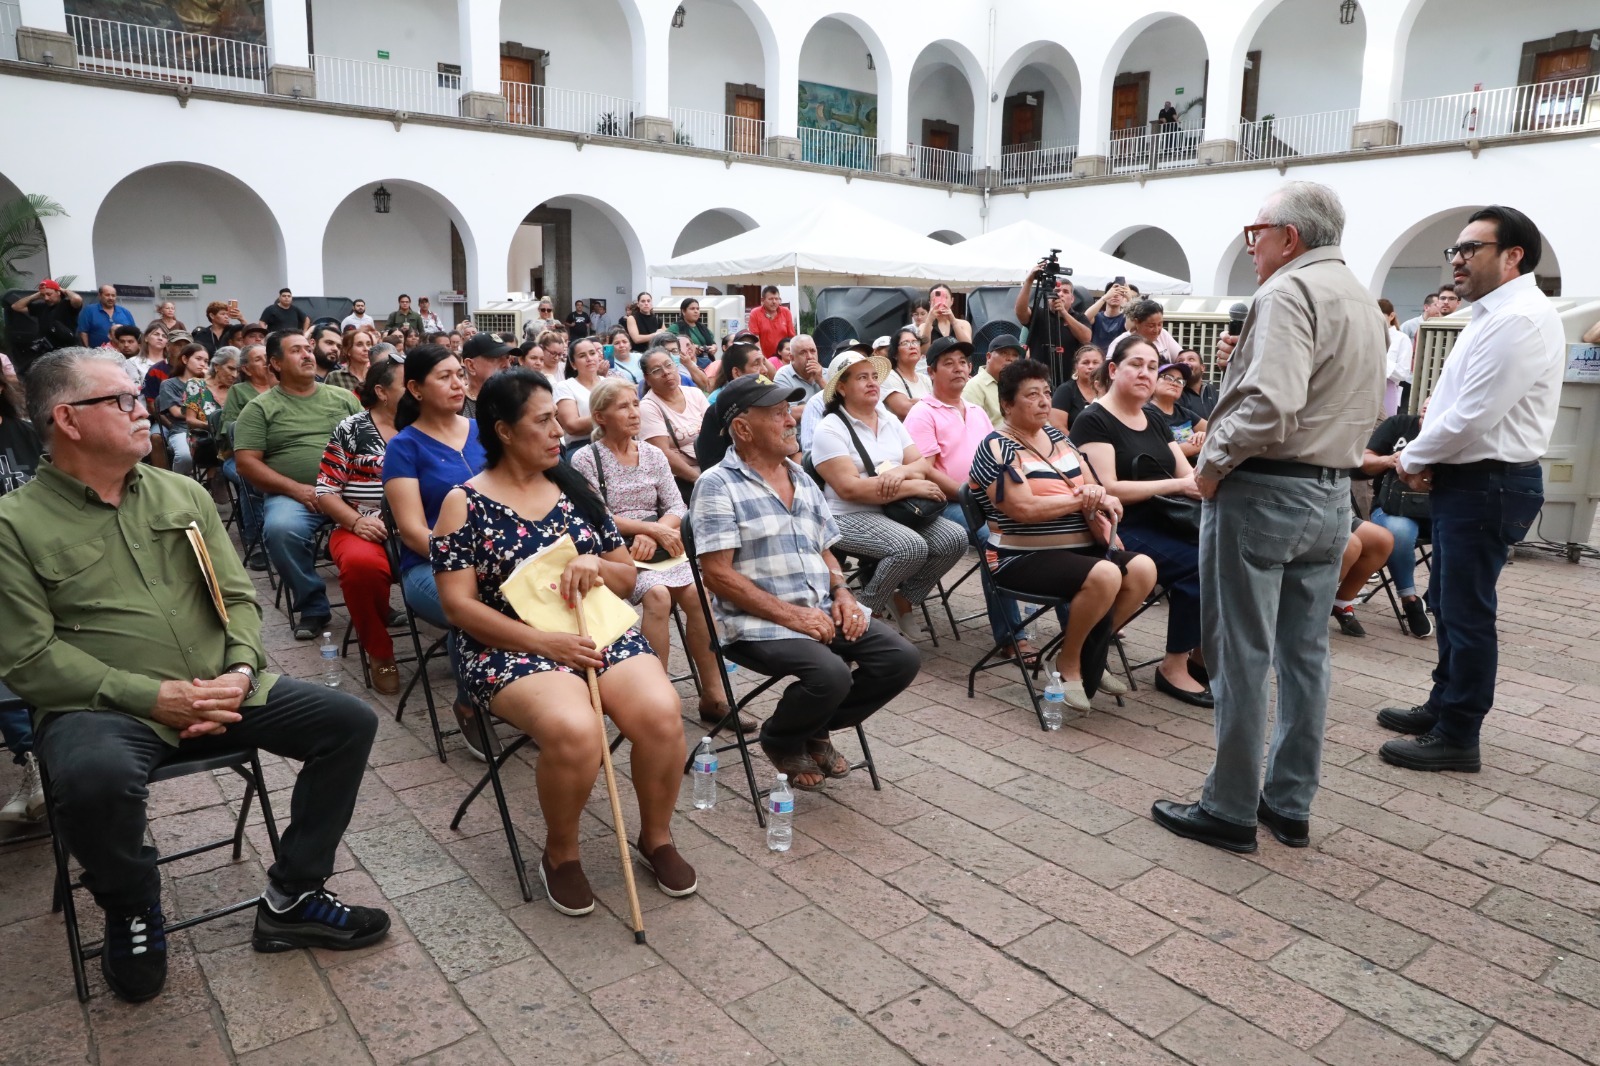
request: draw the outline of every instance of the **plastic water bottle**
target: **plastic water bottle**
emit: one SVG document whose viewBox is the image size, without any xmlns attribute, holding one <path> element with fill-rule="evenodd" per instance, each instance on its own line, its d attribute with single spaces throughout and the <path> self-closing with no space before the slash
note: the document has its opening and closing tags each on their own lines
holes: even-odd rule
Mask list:
<svg viewBox="0 0 1600 1066">
<path fill-rule="evenodd" d="M 339 649 L 330 631 L 322 633 L 320 649 L 323 664 L 323 682 L 327 687 L 336 688 L 340 686 L 343 672 L 339 660 Z"/>
<path fill-rule="evenodd" d="M 1059 672 L 1051 671 L 1051 679 L 1044 691 L 1041 712 L 1045 728 L 1052 731 L 1059 730 L 1063 724 L 1065 702 L 1064 687 Z"/>
<path fill-rule="evenodd" d="M 794 800 L 789 787 L 786 774 L 780 772 L 767 798 L 767 843 L 770 851 L 786 852 L 792 845 L 792 824 Z"/>
<path fill-rule="evenodd" d="M 693 804 L 696 809 L 706 810 L 714 808 L 717 795 L 716 775 L 718 768 L 717 756 L 713 748 L 712 739 L 709 735 L 703 738 L 695 754 L 692 766 L 693 784 Z"/>
</svg>

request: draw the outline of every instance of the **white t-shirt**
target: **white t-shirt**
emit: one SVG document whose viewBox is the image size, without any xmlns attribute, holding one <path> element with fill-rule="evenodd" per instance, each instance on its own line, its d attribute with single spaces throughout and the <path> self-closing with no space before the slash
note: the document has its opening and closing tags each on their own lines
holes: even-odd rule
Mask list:
<svg viewBox="0 0 1600 1066">
<path fill-rule="evenodd" d="M 877 409 L 877 428 L 876 433 L 864 422 L 851 418 L 851 422 L 862 445 L 871 457 L 877 472 L 882 473 L 902 464 L 905 450 L 914 446 L 914 442 L 898 418 L 880 403 Z M 865 475 L 865 464 L 842 420 L 848 416 L 842 410 L 837 414 L 826 414 L 817 425 L 812 438 L 810 453 L 814 465 L 819 467 L 829 460 L 844 456 L 852 460 L 858 473 Z M 857 503 L 843 500 L 830 485 L 825 488 L 824 494 L 834 514 L 881 510 L 878 505 Z"/>
<path fill-rule="evenodd" d="M 932 394 L 932 380 L 918 368 L 913 376 L 907 377 L 899 369 L 892 369 L 880 384 L 881 400 L 886 399 L 888 395 L 896 393 L 907 395 L 914 403 Z"/>
<path fill-rule="evenodd" d="M 375 320 L 369 315 L 357 315 L 353 313 L 341 319 L 341 331 L 353 327 L 359 329 L 375 329 Z"/>
<path fill-rule="evenodd" d="M 591 389 L 584 386 L 577 377 L 560 379 L 553 387 L 553 395 L 558 406 L 562 400 L 571 400 L 576 404 L 578 417 L 585 418 L 590 415 L 590 397 Z M 563 433 L 563 443 L 569 445 L 589 441 L 589 434 L 571 434 Z"/>
</svg>

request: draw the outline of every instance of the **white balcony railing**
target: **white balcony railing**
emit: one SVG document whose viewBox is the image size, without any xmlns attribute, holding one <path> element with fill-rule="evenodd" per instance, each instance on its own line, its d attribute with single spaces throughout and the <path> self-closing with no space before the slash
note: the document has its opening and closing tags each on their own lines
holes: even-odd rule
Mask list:
<svg viewBox="0 0 1600 1066">
<path fill-rule="evenodd" d="M 812 164 L 870 171 L 877 170 L 877 138 L 861 135 L 803 127 L 797 130 L 801 148 L 801 161 Z"/>
<path fill-rule="evenodd" d="M 908 153 L 913 163 L 913 176 L 922 180 L 961 186 L 971 186 L 977 184 L 981 178 L 974 164 L 974 158 L 972 153 L 913 145 L 908 146 Z"/>
<path fill-rule="evenodd" d="M 1398 109 L 1402 144 L 1410 145 L 1441 143 L 1563 129 L 1600 124 L 1600 107 L 1590 108 L 1587 103 L 1600 92 L 1600 75 L 1559 81 L 1507 87 L 1401 102 Z"/>
<path fill-rule="evenodd" d="M 1198 110 L 1193 110 L 1179 123 L 1150 123 L 1148 129 L 1141 128 L 1112 131 L 1110 145 L 1110 165 L 1114 173 L 1188 167 L 1198 164 L 1198 146 L 1205 137 Z"/>
<path fill-rule="evenodd" d="M 311 60 L 316 77 L 316 98 L 321 101 L 393 111 L 456 117 L 460 115 L 461 77 L 457 75 L 384 63 L 313 54 Z"/>
<path fill-rule="evenodd" d="M 75 39 L 80 70 L 126 78 L 216 89 L 263 93 L 269 58 L 265 46 L 209 36 L 77 15 L 67 15 L 68 30 Z"/>
<path fill-rule="evenodd" d="M 503 81 L 500 86 L 508 102 L 507 123 L 604 136 L 629 138 L 634 136 L 633 120 L 643 109 L 638 102 L 620 97 L 582 91 Z"/>
<path fill-rule="evenodd" d="M 0 60 L 16 60 L 18 56 L 16 45 L 16 32 L 21 23 L 20 6 L 17 4 L 0 2 Z"/>
<path fill-rule="evenodd" d="M 1348 152 L 1352 146 L 1352 133 L 1358 117 L 1357 108 L 1281 118 L 1269 117 L 1252 122 L 1242 122 L 1236 127 L 1235 136 L 1240 147 L 1240 160 L 1268 160 Z"/>
<path fill-rule="evenodd" d="M 705 111 L 674 107 L 669 112 L 674 128 L 674 140 L 678 145 L 753 156 L 765 155 L 766 124 L 764 120 Z"/>
<path fill-rule="evenodd" d="M 1022 185 L 1069 179 L 1073 174 L 1073 166 L 1079 150 L 1076 145 L 1059 145 L 1045 146 L 1038 142 L 1008 146 L 1002 153 L 998 177 L 1002 185 Z"/>
</svg>

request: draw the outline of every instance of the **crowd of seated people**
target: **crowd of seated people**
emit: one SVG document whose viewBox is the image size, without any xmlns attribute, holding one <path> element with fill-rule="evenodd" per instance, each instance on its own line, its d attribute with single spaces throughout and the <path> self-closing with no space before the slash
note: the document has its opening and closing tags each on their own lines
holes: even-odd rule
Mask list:
<svg viewBox="0 0 1600 1066">
<path fill-rule="evenodd" d="M 990 632 L 1006 657 L 1034 657 L 1010 591 L 1062 598 L 1059 672 L 1067 705 L 1086 712 L 1095 693 L 1128 690 L 1106 664 L 1112 639 L 1159 587 L 1166 592 L 1166 639 L 1154 686 L 1177 701 L 1211 706 L 1200 637 L 1194 457 L 1215 398 L 1195 351 L 1177 347 L 1154 300 L 1102 299 L 1090 326 L 1126 322 L 1106 345 L 1083 344 L 1059 389 L 1016 336 L 1000 336 L 979 354 L 946 286 L 934 286 L 910 323 L 872 345 L 849 339 L 823 355 L 771 298 L 719 344 L 691 297 L 667 330 L 644 292 L 612 330 L 580 309 L 567 324 L 541 313 L 522 339 L 424 319 L 405 305 L 381 324 L 361 313 L 334 327 L 268 329 L 215 302 L 192 337 L 168 307 L 145 329 L 111 320 L 103 347 L 39 361 L 42 405 L 24 419 L 14 380 L 0 387 L 1 494 L 51 469 L 20 503 L 0 502 L 0 538 L 31 559 L 20 518 L 90 485 L 116 510 L 107 470 L 198 519 L 238 625 L 193 608 L 184 619 L 206 661 L 168 653 L 141 662 L 130 643 L 105 651 L 118 686 L 98 694 L 45 677 L 33 661 L 81 662 L 85 653 L 65 631 L 78 607 L 37 597 L 0 608 L 0 620 L 33 626 L 27 646 L 0 654 L 0 667 L 50 723 L 42 745 L 27 720 L 0 719 L 9 747 L 28 767 L 39 749 L 64 785 L 64 832 L 106 914 L 114 948 L 160 927 L 159 887 L 128 829 L 140 815 L 123 798 L 107 825 L 88 825 L 86 774 L 126 783 L 172 745 L 204 745 L 225 726 L 237 740 L 306 761 L 296 790 L 328 811 L 274 866 L 258 922 L 258 945 L 359 947 L 388 929 L 382 911 L 338 905 L 324 888 L 372 737 L 371 711 L 355 698 L 264 674 L 259 607 L 240 559 L 186 473 L 214 465 L 236 489 L 245 565 L 273 568 L 288 588 L 294 638 L 311 641 L 333 621 L 317 554 L 326 549 L 377 694 L 397 694 L 391 586 L 416 618 L 446 631 L 457 727 L 470 754 L 488 759 L 497 747 L 485 716 L 502 720 L 538 743 L 538 802 L 547 833 L 538 871 L 554 908 L 578 916 L 595 906 L 578 854 L 579 820 L 601 762 L 582 672 L 596 669 L 604 710 L 630 742 L 640 858 L 668 896 L 693 894 L 697 875 L 674 845 L 671 824 L 685 757 L 684 727 L 668 668 L 674 611 L 699 682 L 698 718 L 710 725 L 730 715 L 710 638 L 739 666 L 792 678 L 764 721 L 744 711 L 734 723 L 798 789 L 814 790 L 851 772 L 830 735 L 857 726 L 913 682 L 920 666 L 917 613 L 974 543 L 994 580 L 984 585 Z M 607 645 L 521 624 L 500 588 L 516 565 L 567 533 L 579 550 L 560 582 L 568 599 L 603 585 L 641 611 L 638 625 Z M 1379 565 L 1392 566 L 1407 615 L 1425 619 L 1409 568 L 1418 520 L 1381 511 L 1353 531 L 1336 617 Z M 1367 472 L 1382 475 L 1418 425 L 1391 420 L 1372 438 Z M 116 950 L 109 961 L 118 994 L 140 999 L 158 980 Z M 0 820 L 38 816 L 38 775 L 29 789 Z M 83 711 L 124 710 L 134 725 L 92 729 Z M 50 467 L 32 427 L 50 423 L 63 461 Z M 707 617 L 685 554 L 695 551 L 713 609 Z M 278 708 L 250 730 L 239 730 L 239 706 Z M 154 436 L 164 439 L 161 473 L 142 461 Z M 152 611 L 141 585 L 117 609 Z M 118 742 L 139 754 L 110 765 L 104 752 Z M 969 530 L 961 495 L 974 499 L 982 528 Z"/>
</svg>

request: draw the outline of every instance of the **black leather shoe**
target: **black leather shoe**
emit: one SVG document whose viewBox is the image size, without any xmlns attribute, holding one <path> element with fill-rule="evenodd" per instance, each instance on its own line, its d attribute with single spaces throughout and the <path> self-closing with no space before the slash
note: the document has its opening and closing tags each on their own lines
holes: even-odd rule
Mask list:
<svg viewBox="0 0 1600 1066">
<path fill-rule="evenodd" d="M 1154 686 L 1156 690 L 1182 702 L 1190 705 L 1209 709 L 1214 707 L 1214 699 L 1209 689 L 1198 692 L 1190 692 L 1179 688 L 1167 679 L 1158 668 L 1155 673 Z"/>
<path fill-rule="evenodd" d="M 1430 733 L 1437 721 L 1437 716 L 1422 704 L 1408 709 L 1393 707 L 1385 708 L 1377 713 L 1376 719 L 1379 725 L 1392 731 L 1410 735 L 1420 735 Z"/>
<path fill-rule="evenodd" d="M 1157 823 L 1177 835 L 1215 847 L 1237 853 L 1252 853 L 1257 850 L 1256 827 L 1245 827 L 1222 821 L 1203 811 L 1198 803 L 1182 804 L 1166 800 L 1157 800 L 1152 807 L 1152 816 Z"/>
<path fill-rule="evenodd" d="M 1303 848 L 1309 846 L 1309 821 L 1285 818 L 1279 815 L 1268 806 L 1263 798 L 1258 803 L 1257 819 L 1259 825 L 1265 826 L 1280 843 L 1293 848 Z"/>
<path fill-rule="evenodd" d="M 1380 747 L 1379 755 L 1385 762 L 1408 769 L 1423 771 L 1453 771 L 1476 773 L 1481 770 L 1480 751 L 1478 744 L 1467 747 L 1454 745 L 1435 733 L 1430 732 L 1420 736 L 1388 741 Z"/>
</svg>

